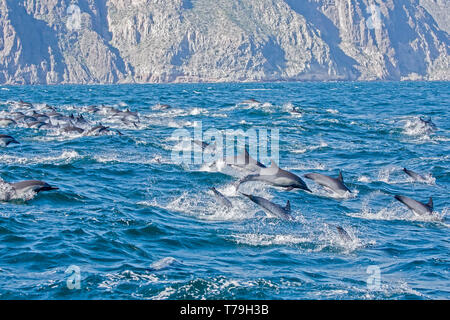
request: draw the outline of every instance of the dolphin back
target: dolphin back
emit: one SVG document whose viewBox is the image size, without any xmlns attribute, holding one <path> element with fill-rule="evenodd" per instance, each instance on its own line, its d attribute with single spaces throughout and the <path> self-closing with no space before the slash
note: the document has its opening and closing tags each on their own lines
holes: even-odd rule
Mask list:
<svg viewBox="0 0 450 320">
<path fill-rule="evenodd" d="M 37 180 L 26 180 L 28 181 L 24 181 L 13 183 L 10 185 L 17 191 L 23 190 L 28 188 L 32 190 L 37 193 L 44 191 L 57 190 L 58 188 L 50 186 L 50 185 L 45 182 Z"/>
</svg>

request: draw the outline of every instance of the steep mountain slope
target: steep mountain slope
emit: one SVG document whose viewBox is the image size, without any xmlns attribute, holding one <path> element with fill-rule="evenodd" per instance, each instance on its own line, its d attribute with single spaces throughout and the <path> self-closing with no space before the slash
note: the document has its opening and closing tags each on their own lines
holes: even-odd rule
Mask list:
<svg viewBox="0 0 450 320">
<path fill-rule="evenodd" d="M 358 80 L 400 79 L 450 80 L 449 46 L 450 42 L 444 11 L 449 9 L 445 1 L 437 0 L 257 0 L 15 0 L 0 0 L 0 83 L 34 84 L 39 83 L 114 83 L 137 82 L 232 81 L 320 80 Z"/>
</svg>

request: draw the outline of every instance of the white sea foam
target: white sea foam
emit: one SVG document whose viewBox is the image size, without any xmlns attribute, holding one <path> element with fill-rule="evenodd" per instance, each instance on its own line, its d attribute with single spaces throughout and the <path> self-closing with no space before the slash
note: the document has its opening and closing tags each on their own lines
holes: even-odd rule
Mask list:
<svg viewBox="0 0 450 320">
<path fill-rule="evenodd" d="M 309 151 L 312 151 L 323 148 L 328 147 L 328 145 L 325 141 L 321 141 L 320 144 L 316 145 L 311 145 L 292 150 L 292 153 L 301 154 L 305 153 Z"/>
<path fill-rule="evenodd" d="M 285 245 L 292 245 L 302 243 L 309 243 L 313 241 L 306 237 L 300 237 L 292 235 L 287 235 L 277 234 L 273 235 L 269 234 L 260 234 L 249 233 L 245 234 L 232 234 L 228 239 L 238 244 L 243 244 L 253 246 L 262 246 Z"/>
<path fill-rule="evenodd" d="M 73 150 L 65 150 L 60 155 L 48 156 L 34 156 L 29 158 L 6 154 L 0 155 L 0 163 L 11 164 L 65 164 L 73 162 L 75 160 L 81 159 L 83 157 L 79 153 Z"/>
<path fill-rule="evenodd" d="M 177 261 L 175 258 L 171 257 L 165 257 L 153 263 L 152 263 L 150 267 L 155 270 L 160 270 L 168 267 L 173 264 L 177 262 Z"/>
</svg>

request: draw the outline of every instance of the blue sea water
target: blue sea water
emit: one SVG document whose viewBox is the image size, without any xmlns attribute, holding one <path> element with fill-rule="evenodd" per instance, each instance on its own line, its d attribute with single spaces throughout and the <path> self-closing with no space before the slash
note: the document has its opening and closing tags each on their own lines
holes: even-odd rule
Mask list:
<svg viewBox="0 0 450 320">
<path fill-rule="evenodd" d="M 62 132 L 30 129 L 23 126 L 1 127 L 0 134 L 12 135 L 21 143 L 0 148 L 0 177 L 3 183 L 34 179 L 43 180 L 60 189 L 25 198 L 0 202 L 0 299 L 450 299 L 449 230 L 450 82 L 338 82 L 334 83 L 282 83 L 61 86 L 3 86 L 0 90 L 0 119 L 18 108 L 17 101 L 31 102 L 38 111 L 49 104 L 65 115 L 80 113 L 93 124 L 100 122 L 123 133 L 100 136 L 69 135 Z M 215 170 L 205 165 L 175 164 L 171 153 L 177 143 L 172 137 L 175 130 L 185 128 L 191 133 L 201 120 L 202 129 L 279 129 L 279 166 L 300 176 L 312 172 L 336 176 L 342 170 L 345 182 L 352 192 L 341 198 L 305 179 L 313 194 L 297 190 L 288 191 L 255 182 L 243 184 L 240 191 L 261 196 L 281 205 L 291 201 L 293 221 L 267 218 L 259 208 L 235 190 L 235 183 L 244 173 Z M 91 114 L 86 107 L 91 105 L 106 106 L 138 112 L 139 122 L 135 124 L 113 122 L 106 114 Z M 394 199 L 397 193 L 426 203 L 432 195 L 435 209 L 433 216 L 419 216 Z M 221 206 L 209 189 L 213 185 L 235 205 L 229 210 Z M 401 171 L 405 167 L 423 174 L 425 181 L 415 182 Z M 336 230 L 337 224 L 347 230 L 352 240 L 342 238 Z M 419 117 L 430 118 L 437 128 L 423 124 Z M 172 108 L 160 110 L 157 104 L 168 104 Z M 248 99 L 255 99 L 261 103 L 239 103 Z"/>
</svg>

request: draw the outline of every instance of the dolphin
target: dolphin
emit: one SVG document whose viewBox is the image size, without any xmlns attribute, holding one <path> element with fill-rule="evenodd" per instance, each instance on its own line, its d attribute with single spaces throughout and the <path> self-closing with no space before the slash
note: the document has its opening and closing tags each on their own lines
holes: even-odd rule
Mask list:
<svg viewBox="0 0 450 320">
<path fill-rule="evenodd" d="M 140 122 L 140 120 L 138 114 L 135 112 L 131 112 L 131 111 L 127 109 L 126 111 L 121 111 L 111 116 L 111 118 L 115 119 L 119 118 L 120 119 L 123 121 L 124 120 L 131 122 Z"/>
<path fill-rule="evenodd" d="M 261 168 L 259 174 L 252 174 L 245 177 L 239 181 L 236 186 L 237 190 L 242 183 L 253 181 L 259 181 L 264 182 L 273 186 L 287 188 L 288 191 L 296 188 L 304 190 L 310 192 L 312 192 L 307 186 L 305 182 L 301 178 L 294 174 L 288 171 L 279 168 L 277 164 L 272 159 L 271 167 L 267 168 Z"/>
<path fill-rule="evenodd" d="M 91 113 L 96 113 L 100 110 L 99 109 L 98 107 L 94 105 L 89 105 L 91 106 L 84 107 L 83 109 L 88 112 Z"/>
<path fill-rule="evenodd" d="M 403 168 L 403 170 L 405 173 L 416 181 L 421 182 L 425 182 L 426 180 L 423 176 L 413 171 L 409 170 L 405 168 Z"/>
<path fill-rule="evenodd" d="M 34 116 L 37 120 L 38 121 L 45 122 L 49 121 L 50 118 L 47 115 L 43 114 L 37 114 Z"/>
<path fill-rule="evenodd" d="M 84 115 L 79 115 L 75 120 L 76 124 L 81 125 L 87 125 L 88 123 L 88 121 L 82 116 Z"/>
<path fill-rule="evenodd" d="M 158 104 L 154 106 L 153 105 L 152 110 L 158 111 L 161 110 L 166 110 L 171 108 L 171 106 L 166 104 Z"/>
<path fill-rule="evenodd" d="M 34 106 L 31 104 L 31 103 L 23 101 L 24 100 L 19 100 L 19 102 L 17 104 L 22 107 L 27 107 L 29 108 Z"/>
<path fill-rule="evenodd" d="M 9 115 L 14 118 L 16 118 L 20 117 L 25 116 L 25 114 L 19 111 L 13 111 L 15 112 L 11 112 Z"/>
<path fill-rule="evenodd" d="M 255 99 L 247 99 L 249 100 L 245 100 L 240 103 L 242 104 L 260 104 L 260 102 Z"/>
<path fill-rule="evenodd" d="M 436 130 L 437 128 L 437 127 L 432 121 L 431 116 L 429 116 L 428 119 L 426 119 L 423 117 L 419 117 L 420 122 L 424 124 L 424 125 L 428 125 L 432 130 Z"/>
<path fill-rule="evenodd" d="M 63 132 L 69 134 L 81 134 L 85 131 L 84 130 L 78 127 L 74 126 L 67 126 L 62 129 Z"/>
<path fill-rule="evenodd" d="M 214 194 L 215 195 L 217 200 L 225 207 L 230 209 L 230 208 L 234 207 L 233 206 L 230 200 L 228 199 L 221 193 L 216 189 L 213 187 L 210 188 L 210 189 Z"/>
<path fill-rule="evenodd" d="M 50 123 L 55 126 L 64 126 L 71 125 L 72 123 L 72 119 L 61 114 L 57 113 L 53 113 L 48 115 L 50 118 Z"/>
<path fill-rule="evenodd" d="M 23 181 L 14 183 L 10 183 L 10 184 L 14 189 L 17 192 L 23 192 L 32 191 L 38 193 L 42 191 L 44 191 L 57 190 L 58 188 L 50 186 L 50 185 L 45 182 L 36 180 L 26 180 L 28 181 Z"/>
<path fill-rule="evenodd" d="M 136 122 L 129 120 L 125 118 L 121 118 L 120 121 L 122 121 L 123 124 L 129 127 L 139 128 L 138 127 L 138 126 Z"/>
<path fill-rule="evenodd" d="M 403 203 L 404 204 L 411 210 L 419 215 L 431 215 L 433 212 L 433 201 L 431 197 L 429 199 L 428 203 L 426 204 L 417 201 L 408 197 L 404 196 L 397 195 L 396 194 L 395 199 Z"/>
<path fill-rule="evenodd" d="M 271 216 L 275 216 L 282 219 L 289 220 L 293 220 L 293 218 L 291 214 L 291 210 L 290 201 L 288 200 L 285 207 L 283 207 L 268 200 L 258 196 L 255 196 L 242 193 L 243 195 L 247 197 L 253 202 L 262 207 L 267 214 Z"/>
<path fill-rule="evenodd" d="M 47 123 L 40 121 L 33 121 L 35 122 L 31 122 L 27 124 L 29 128 L 38 129 L 39 129 L 44 125 Z"/>
<path fill-rule="evenodd" d="M 54 108 L 54 107 L 47 104 L 42 108 L 42 110 L 47 111 L 53 112 L 57 110 Z"/>
<path fill-rule="evenodd" d="M 264 168 L 266 168 L 266 166 L 257 160 L 251 157 L 248 152 L 246 148 L 242 153 L 238 155 L 234 154 L 233 156 L 229 156 L 224 159 L 225 164 L 232 167 L 236 167 L 249 170 L 252 171 L 258 171 Z"/>
<path fill-rule="evenodd" d="M 352 239 L 346 230 L 340 226 L 336 226 L 336 228 L 341 238 L 346 241 L 352 241 Z"/>
<path fill-rule="evenodd" d="M 93 136 L 97 136 L 106 135 L 110 133 L 115 131 L 118 135 L 122 136 L 123 135 L 119 130 L 115 130 L 113 131 L 108 127 L 101 125 L 103 124 L 99 124 L 89 130 L 87 130 L 85 131 L 85 135 Z"/>
<path fill-rule="evenodd" d="M 8 135 L 6 135 L 0 134 L 0 145 L 4 146 L 2 147 L 7 147 L 8 145 L 12 143 L 16 144 L 20 144 L 19 142 L 12 137 Z"/>
<path fill-rule="evenodd" d="M 121 112 L 121 111 L 111 106 L 108 106 L 102 105 L 100 110 L 98 112 L 99 114 L 108 116 L 112 116 L 116 114 Z"/>
<path fill-rule="evenodd" d="M 0 127 L 6 127 L 13 124 L 17 124 L 15 120 L 8 118 L 0 118 Z"/>
<path fill-rule="evenodd" d="M 96 136 L 108 133 L 110 131 L 109 128 L 110 127 L 106 127 L 101 124 L 98 125 L 94 127 L 89 130 L 88 129 L 87 135 L 92 135 Z"/>
<path fill-rule="evenodd" d="M 317 173 L 313 173 L 305 174 L 304 177 L 308 179 L 312 180 L 320 185 L 333 191 L 333 192 L 341 194 L 347 192 L 351 192 L 345 185 L 343 179 L 342 173 L 340 170 L 338 178 L 334 178 L 321 174 Z"/>
<path fill-rule="evenodd" d="M 23 115 L 25 116 L 20 116 L 16 118 L 16 122 L 17 122 L 25 124 L 32 122 L 38 121 L 37 120 L 37 119 L 31 116 L 29 116 Z"/>
</svg>

